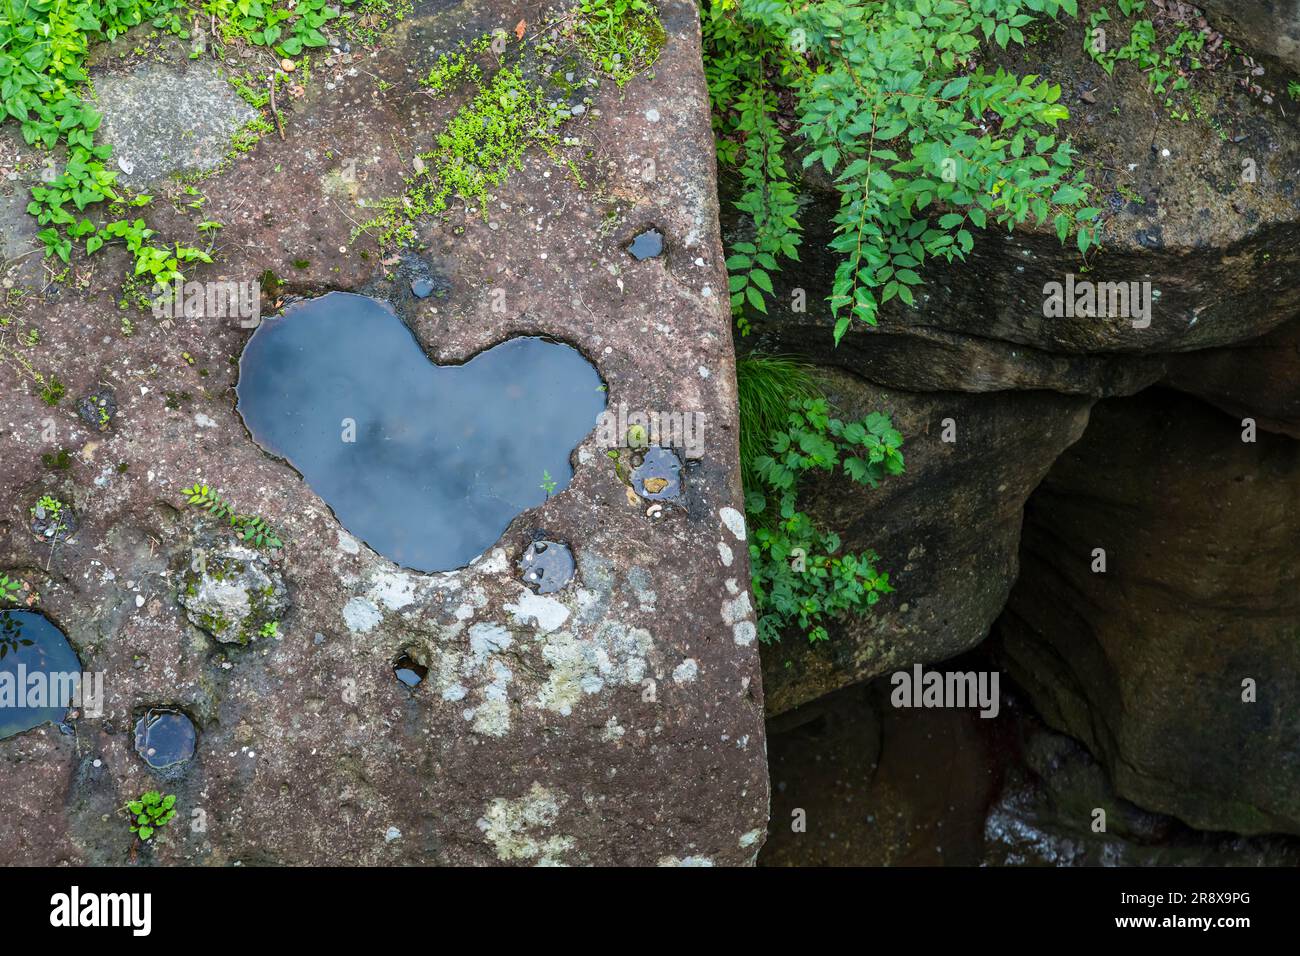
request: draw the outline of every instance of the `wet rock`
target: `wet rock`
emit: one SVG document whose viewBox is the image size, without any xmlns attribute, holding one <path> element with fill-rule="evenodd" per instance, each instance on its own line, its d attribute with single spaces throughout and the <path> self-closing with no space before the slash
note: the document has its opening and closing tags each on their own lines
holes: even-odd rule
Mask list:
<svg viewBox="0 0 1300 956">
<path fill-rule="evenodd" d="M 651 501 L 678 501 L 681 497 L 681 460 L 673 449 L 651 446 L 645 450 L 641 457 L 641 463 L 634 468 L 631 474 L 632 488 L 638 495 Z"/>
<path fill-rule="evenodd" d="M 282 576 L 262 553 L 249 548 L 231 547 L 213 551 L 202 549 L 191 552 L 178 598 L 190 622 L 222 643 L 246 644 L 260 636 L 264 628 L 279 621 L 290 605 Z"/>
<path fill-rule="evenodd" d="M 638 260 L 643 260 L 660 256 L 664 248 L 664 239 L 663 234 L 651 226 L 635 236 L 627 247 L 629 253 Z"/>
<path fill-rule="evenodd" d="M 1176 816 L 1194 827 L 1248 834 L 1300 830 L 1300 717 L 1291 703 L 1300 695 L 1300 516 L 1300 443 L 1262 431 L 1253 443 L 1243 442 L 1241 423 L 1193 398 L 1158 389 L 1133 399 L 1101 402 L 1084 437 L 1061 457 L 1030 501 L 1021 551 L 1022 572 L 998 631 L 1013 673 L 1049 723 L 1083 741 L 1107 769 L 1119 795 L 1145 808 Z M 1104 549 L 1105 571 L 1098 570 L 1096 549 Z"/>
<path fill-rule="evenodd" d="M 188 716 L 179 710 L 167 708 L 151 708 L 137 720 L 134 733 L 134 744 L 136 752 L 149 767 L 170 780 L 183 774 L 184 766 L 193 758 L 197 744 L 197 730 Z"/>
<path fill-rule="evenodd" d="M 572 580 L 576 567 L 571 550 L 564 543 L 543 539 L 535 540 L 529 544 L 519 562 L 519 570 L 525 582 L 539 594 L 552 593 L 561 589 Z"/>
<path fill-rule="evenodd" d="M 78 416 L 89 426 L 97 431 L 107 431 L 117 411 L 117 402 L 115 396 L 111 390 L 105 389 L 90 394 L 78 400 L 76 407 Z"/>
</svg>

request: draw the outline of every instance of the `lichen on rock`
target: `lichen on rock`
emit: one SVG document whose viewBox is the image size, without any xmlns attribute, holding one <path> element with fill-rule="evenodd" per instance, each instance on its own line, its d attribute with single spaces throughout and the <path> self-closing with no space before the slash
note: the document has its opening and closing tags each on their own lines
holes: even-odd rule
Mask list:
<svg viewBox="0 0 1300 956">
<path fill-rule="evenodd" d="M 197 549 L 191 551 L 178 598 L 190 622 L 222 643 L 245 644 L 257 637 L 264 627 L 278 623 L 290 604 L 284 580 L 265 556 L 253 549 L 234 546 L 216 551 Z"/>
</svg>

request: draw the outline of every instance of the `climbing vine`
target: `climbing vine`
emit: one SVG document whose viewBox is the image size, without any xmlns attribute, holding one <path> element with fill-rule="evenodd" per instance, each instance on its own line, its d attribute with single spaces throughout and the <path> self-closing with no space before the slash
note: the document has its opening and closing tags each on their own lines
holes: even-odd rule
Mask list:
<svg viewBox="0 0 1300 956">
<path fill-rule="evenodd" d="M 911 306 L 927 258 L 962 259 L 974 248 L 972 229 L 1051 221 L 1063 242 L 1072 234 L 1083 253 L 1099 239 L 1098 208 L 1085 206 L 1088 186 L 1073 165 L 1074 149 L 1054 129 L 1067 115 L 1058 85 L 980 65 L 980 44 L 1024 44 L 1024 31 L 1039 16 L 1076 15 L 1076 0 L 827 0 L 799 4 L 784 0 L 713 0 L 705 12 L 706 72 L 712 99 L 720 165 L 739 174 L 743 192 L 736 206 L 753 221 L 753 240 L 734 244 L 729 257 L 731 303 L 745 332 L 747 309 L 763 312 L 781 259 L 797 259 L 802 240 L 798 204 L 789 169 L 796 148 L 805 168 L 818 165 L 840 195 L 831 248 L 841 257 L 829 296 L 837 343 L 855 320 L 875 325 L 879 307 L 896 297 Z"/>
</svg>

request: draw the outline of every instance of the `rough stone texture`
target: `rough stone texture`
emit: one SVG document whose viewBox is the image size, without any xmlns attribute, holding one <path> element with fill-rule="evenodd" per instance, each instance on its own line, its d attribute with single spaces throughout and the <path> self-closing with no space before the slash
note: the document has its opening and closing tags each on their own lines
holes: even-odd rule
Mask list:
<svg viewBox="0 0 1300 956">
<path fill-rule="evenodd" d="M 111 61 L 106 61 L 105 72 L 95 75 L 95 106 L 103 115 L 102 137 L 114 146 L 113 158 L 122 184 L 139 191 L 168 175 L 203 173 L 218 167 L 230 148 L 231 137 L 259 114 L 239 97 L 225 77 L 227 71 L 208 57 L 193 60 L 181 59 L 165 64 L 134 65 L 128 73 Z"/>
<path fill-rule="evenodd" d="M 1058 455 L 1081 435 L 1087 420 L 1088 399 L 1042 392 L 973 394 L 954 392 L 916 393 L 879 389 L 845 372 L 827 370 L 828 396 L 844 418 L 858 418 L 876 409 L 888 412 L 905 437 L 906 472 L 872 489 L 832 479 L 810 487 L 802 502 L 817 522 L 840 533 L 846 553 L 875 549 L 896 590 L 866 615 L 846 617 L 830 626 L 831 639 L 813 646 L 793 635 L 764 650 L 764 683 L 769 714 L 779 714 L 840 687 L 903 667 L 952 657 L 982 641 L 1002 609 L 1018 571 L 1018 544 L 1024 503 Z M 954 427 L 954 442 L 943 441 L 946 420 Z"/>
<path fill-rule="evenodd" d="M 1249 49 L 1276 58 L 1293 70 L 1300 71 L 1300 3 L 1295 0 L 1198 0 L 1197 6 L 1201 7 L 1223 31 Z"/>
<path fill-rule="evenodd" d="M 131 748 L 130 717 L 140 706 L 165 701 L 184 708 L 199 725 L 198 754 L 176 791 L 183 821 L 201 809 L 205 829 L 172 825 L 141 856 L 165 863 L 518 863 L 737 864 L 751 861 L 760 847 L 768 803 L 761 686 L 752 615 L 742 598 L 748 575 L 736 458 L 734 372 L 713 179 L 713 157 L 694 6 L 680 0 L 662 4 L 668 40 L 654 76 L 602 87 L 585 118 L 568 126 L 585 189 L 543 155 L 530 155 L 490 205 L 488 222 L 457 209 L 446 223 L 422 222 L 423 262 L 446 281 L 447 294 L 415 301 L 405 280 L 386 282 L 372 241 L 352 238 L 353 223 L 369 215 L 357 203 L 397 194 L 413 153 L 425 148 L 459 102 L 427 96 L 415 79 L 460 38 L 542 17 L 539 5 L 422 3 L 387 51 L 316 69 L 306 97 L 279 106 L 287 129 L 200 186 L 210 199 L 200 215 L 155 202 L 148 215 L 162 236 L 193 240 L 199 218 L 224 222 L 215 265 L 190 278 L 252 281 L 271 268 L 294 294 L 336 288 L 390 295 L 435 361 L 462 360 L 512 334 L 547 334 L 574 344 L 600 368 L 612 406 L 703 412 L 708 423 L 703 458 L 684 469 L 685 499 L 651 520 L 591 436 L 575 450 L 573 483 L 543 506 L 520 515 L 490 552 L 465 571 L 426 575 L 401 570 L 346 534 L 299 476 L 254 447 L 234 411 L 235 361 L 248 334 L 234 318 L 163 323 L 137 313 L 132 337 L 120 335 L 115 282 L 128 262 L 119 248 L 76 270 L 88 287 L 20 306 L 43 334 L 34 361 L 62 377 L 74 397 L 107 383 L 120 405 L 109 432 L 91 433 L 67 401 L 51 411 L 13 377 L 7 383 L 0 568 L 33 579 L 88 667 L 106 672 L 105 715 L 78 721 L 75 738 L 46 728 L 0 743 L 0 789 L 11 796 L 0 829 L 0 861 L 123 863 L 132 839 L 115 809 L 155 782 Z M 262 514 L 287 542 L 270 560 L 294 597 L 276 639 L 220 646 L 188 621 L 177 599 L 191 551 L 230 530 L 184 504 L 180 489 L 201 477 L 241 511 Z M 521 584 L 515 564 L 537 529 L 572 546 L 579 570 L 573 584 L 553 595 L 536 596 Z M 25 533 L 26 506 L 54 487 L 84 515 L 78 538 L 49 554 Z M 42 422 L 51 418 L 74 463 L 56 482 L 40 463 Z M 621 247 L 649 222 L 666 232 L 666 256 L 637 263 Z M 403 651 L 427 663 L 430 677 L 412 693 L 395 678 L 391 663 Z M 644 159 L 655 160 L 656 182 L 643 181 Z M 719 543 L 735 555 L 723 566 Z"/>
<path fill-rule="evenodd" d="M 1185 353 L 1169 357 L 1166 384 L 1202 397 L 1236 418 L 1252 417 L 1260 428 L 1300 438 L 1300 320 L 1294 320 L 1264 336 L 1232 347 Z"/>
<path fill-rule="evenodd" d="M 289 606 L 282 576 L 270 566 L 270 561 L 258 551 L 247 548 L 230 548 L 213 553 L 204 549 L 191 552 L 188 565 L 182 572 L 178 600 L 185 609 L 189 621 L 222 643 L 246 644 L 257 636 L 266 625 L 277 624 Z"/>
<path fill-rule="evenodd" d="M 760 340 L 774 350 L 811 351 L 812 357 L 859 371 L 883 386 L 924 390 L 1044 389 L 1094 397 L 1131 394 L 1162 378 L 1166 353 L 1225 346 L 1260 336 L 1300 313 L 1300 289 L 1292 279 L 1300 267 L 1300 112 L 1254 98 L 1223 71 L 1196 74 L 1206 115 L 1229 134 L 1225 142 L 1206 119 L 1173 120 L 1146 87 L 1146 76 L 1121 63 L 1110 78 L 1081 49 L 1078 20 L 1047 28 L 1042 42 L 998 56 L 1007 68 L 1061 84 L 1071 118 L 1060 125 L 1060 134 L 1071 137 L 1097 188 L 1093 202 L 1109 212 L 1103 252 L 1090 258 L 1091 271 L 1084 277 L 1074 243 L 1060 244 L 1051 229 L 1027 224 L 1010 235 L 999 229 L 976 235 L 975 249 L 964 263 L 929 262 L 913 309 L 895 299 L 881 310 L 878 329 L 854 328 L 832 352 L 827 295 L 836 261 L 826 253 L 833 202 L 823 182 L 810 177 L 801 268 L 779 272 L 771 322 L 760 327 Z M 1157 294 L 1149 329 L 1135 329 L 1127 318 L 1044 318 L 1044 283 L 1063 282 L 1066 272 L 1095 281 L 1149 281 Z M 795 286 L 807 289 L 807 313 L 789 311 Z M 1256 182 L 1242 181 L 1242 163 L 1255 164 Z M 1100 4 L 1080 3 L 1080 21 Z M 1270 85 L 1285 87 L 1286 75 L 1270 75 Z"/>
<path fill-rule="evenodd" d="M 1300 716 L 1293 705 L 1300 691 L 1300 444 L 1263 431 L 1255 443 L 1242 443 L 1240 423 L 1194 399 L 1159 389 L 1136 398 L 1099 403 L 1084 438 L 1063 455 L 1029 503 L 1022 548 L 1020 577 L 999 630 L 1012 671 L 1048 722 L 1082 740 L 1107 768 L 1118 793 L 1142 807 L 1178 816 L 1192 826 L 1243 833 L 1300 832 Z M 1105 548 L 1106 573 L 1093 573 L 1094 548 Z M 1243 681 L 1255 682 L 1257 701 L 1243 702 Z"/>
</svg>

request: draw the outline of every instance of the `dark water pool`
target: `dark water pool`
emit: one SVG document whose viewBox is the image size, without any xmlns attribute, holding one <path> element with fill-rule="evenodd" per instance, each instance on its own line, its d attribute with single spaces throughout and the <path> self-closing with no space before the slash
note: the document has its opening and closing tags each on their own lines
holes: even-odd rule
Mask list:
<svg viewBox="0 0 1300 956">
<path fill-rule="evenodd" d="M 151 767 L 158 770 L 173 768 L 191 759 L 195 752 L 197 741 L 197 731 L 192 721 L 184 713 L 167 709 L 151 709 L 138 720 L 135 727 L 135 748 L 138 755 Z"/>
<path fill-rule="evenodd" d="M 408 328 L 387 305 L 368 297 L 336 292 L 290 307 L 282 317 L 264 321 L 247 343 L 239 365 L 238 410 L 258 445 L 293 464 L 349 531 L 398 564 L 425 572 L 463 567 L 495 543 L 512 518 L 563 489 L 572 476 L 568 456 L 593 427 L 607 400 L 595 368 L 572 347 L 529 336 L 507 340 L 461 365 L 438 366 L 431 363 Z"/>
<path fill-rule="evenodd" d="M 71 677 L 81 673 L 80 661 L 61 630 L 39 613 L 21 610 L 0 611 L 0 740 L 47 723 L 61 723 L 73 701 Z"/>
</svg>

